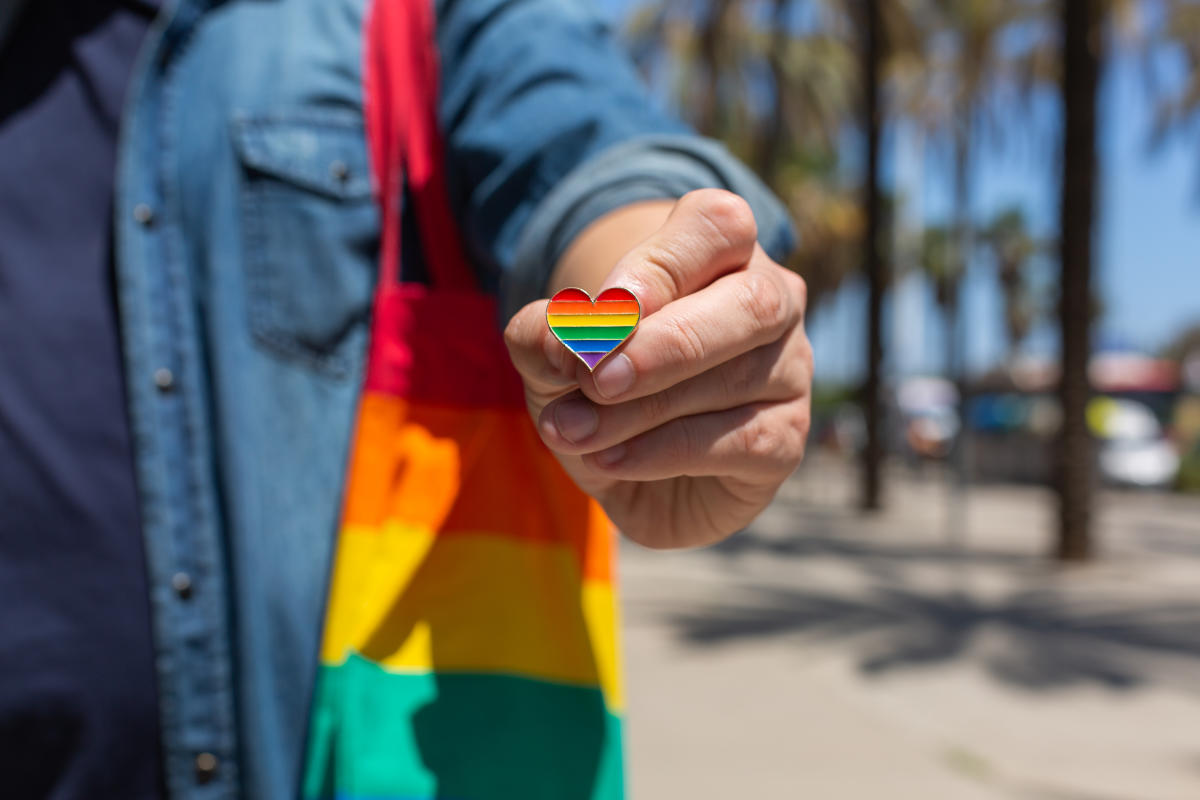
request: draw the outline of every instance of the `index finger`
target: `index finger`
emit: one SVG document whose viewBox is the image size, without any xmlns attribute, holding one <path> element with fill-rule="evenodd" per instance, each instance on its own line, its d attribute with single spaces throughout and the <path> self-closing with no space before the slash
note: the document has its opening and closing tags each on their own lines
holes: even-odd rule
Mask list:
<svg viewBox="0 0 1200 800">
<path fill-rule="evenodd" d="M 514 366 L 520 374 L 528 388 L 548 398 L 562 393 L 576 386 L 576 358 L 551 333 L 547 323 L 547 300 L 537 300 L 526 305 L 512 317 L 504 331 L 504 339 Z"/>
</svg>

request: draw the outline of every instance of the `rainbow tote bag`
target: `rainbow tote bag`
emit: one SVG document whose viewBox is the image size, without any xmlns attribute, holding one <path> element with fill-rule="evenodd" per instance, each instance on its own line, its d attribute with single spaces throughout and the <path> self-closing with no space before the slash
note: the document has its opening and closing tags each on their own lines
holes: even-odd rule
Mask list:
<svg viewBox="0 0 1200 800">
<path fill-rule="evenodd" d="M 303 795 L 310 800 L 616 800 L 623 797 L 620 678 L 611 526 L 597 504 L 578 490 L 541 442 L 525 408 L 523 392 L 498 330 L 496 299 L 479 291 L 449 212 L 435 112 L 437 77 L 432 0 L 372 0 L 365 22 L 364 104 L 369 152 L 382 221 L 379 281 L 374 300 L 371 339 L 331 580 L 303 779 Z M 400 281 L 401 191 L 405 186 L 431 281 L 420 285 Z"/>
</svg>

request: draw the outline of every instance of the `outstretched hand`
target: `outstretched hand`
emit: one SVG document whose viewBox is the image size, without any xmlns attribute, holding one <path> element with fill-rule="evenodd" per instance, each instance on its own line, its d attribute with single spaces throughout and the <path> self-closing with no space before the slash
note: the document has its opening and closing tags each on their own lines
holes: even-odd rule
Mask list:
<svg viewBox="0 0 1200 800">
<path fill-rule="evenodd" d="M 807 290 L 801 277 L 772 261 L 758 244 L 752 210 L 739 196 L 718 190 L 701 190 L 680 198 L 659 230 L 621 257 L 599 288 L 626 287 L 641 300 L 643 318 L 631 338 L 592 373 L 548 331 L 545 299 L 528 304 L 512 318 L 504 334 L 513 362 L 524 380 L 528 407 L 542 438 L 582 489 L 595 497 L 625 535 L 646 546 L 664 548 L 710 544 L 745 526 L 763 509 L 802 459 L 809 422 L 812 352 L 803 326 Z"/>
</svg>

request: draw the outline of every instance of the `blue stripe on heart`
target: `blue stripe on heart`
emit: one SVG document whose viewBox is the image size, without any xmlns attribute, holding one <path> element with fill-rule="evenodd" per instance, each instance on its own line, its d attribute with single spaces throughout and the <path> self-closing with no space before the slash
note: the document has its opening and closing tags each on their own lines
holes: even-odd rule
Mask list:
<svg viewBox="0 0 1200 800">
<path fill-rule="evenodd" d="M 608 353 L 617 347 L 624 340 L 610 340 L 585 339 L 581 340 L 564 340 L 563 343 L 573 351 L 577 353 L 590 352 Z"/>
</svg>

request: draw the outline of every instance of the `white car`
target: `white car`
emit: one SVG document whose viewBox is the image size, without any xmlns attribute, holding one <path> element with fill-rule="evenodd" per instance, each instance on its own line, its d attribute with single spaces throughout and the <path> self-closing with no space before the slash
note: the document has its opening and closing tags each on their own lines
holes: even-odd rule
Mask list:
<svg viewBox="0 0 1200 800">
<path fill-rule="evenodd" d="M 1134 401 L 1104 397 L 1095 399 L 1088 407 L 1089 423 L 1099 440 L 1099 467 L 1101 475 L 1107 482 L 1124 486 L 1147 488 L 1168 488 L 1174 483 L 1180 467 L 1181 459 L 1175 448 L 1165 437 L 1157 419 L 1147 407 Z"/>
</svg>

